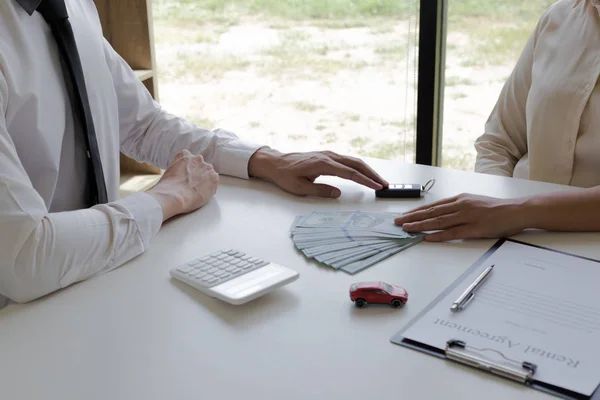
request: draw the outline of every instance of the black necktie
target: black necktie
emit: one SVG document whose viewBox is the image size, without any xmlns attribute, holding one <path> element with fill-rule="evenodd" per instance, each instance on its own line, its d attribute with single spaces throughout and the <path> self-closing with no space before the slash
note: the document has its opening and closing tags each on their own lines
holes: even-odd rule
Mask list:
<svg viewBox="0 0 600 400">
<path fill-rule="evenodd" d="M 67 69 L 73 86 L 73 102 L 83 130 L 87 152 L 92 190 L 91 197 L 91 205 L 107 203 L 108 199 L 106 187 L 97 140 L 87 93 L 83 71 L 72 28 L 68 19 L 68 15 L 65 4 L 65 0 L 42 0 L 37 9 L 50 26 Z"/>
</svg>

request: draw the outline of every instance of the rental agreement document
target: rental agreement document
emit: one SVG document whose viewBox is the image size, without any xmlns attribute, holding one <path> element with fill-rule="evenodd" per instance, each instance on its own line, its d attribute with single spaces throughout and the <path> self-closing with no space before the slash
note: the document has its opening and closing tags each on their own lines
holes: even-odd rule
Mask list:
<svg viewBox="0 0 600 400">
<path fill-rule="evenodd" d="M 402 333 L 405 338 L 442 349 L 450 339 L 460 339 L 470 347 L 490 349 L 500 352 L 506 357 L 519 362 L 530 362 L 538 365 L 533 379 L 589 396 L 592 394 L 600 383 L 600 262 L 511 241 L 505 241 L 501 246 L 444 295 Z M 476 291 L 474 297 L 463 310 L 454 313 L 449 310 L 452 304 L 473 281 L 490 265 L 495 265 L 493 271 Z"/>
</svg>

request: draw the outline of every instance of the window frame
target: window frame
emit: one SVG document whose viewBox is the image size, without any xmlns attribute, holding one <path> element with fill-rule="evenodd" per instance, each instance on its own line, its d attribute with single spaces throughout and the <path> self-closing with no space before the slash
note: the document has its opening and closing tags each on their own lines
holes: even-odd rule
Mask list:
<svg viewBox="0 0 600 400">
<path fill-rule="evenodd" d="M 441 165 L 443 109 L 445 68 L 446 36 L 448 0 L 420 0 L 419 15 L 419 46 L 417 100 L 416 142 L 415 159 L 417 164 L 437 166 Z"/>
</svg>

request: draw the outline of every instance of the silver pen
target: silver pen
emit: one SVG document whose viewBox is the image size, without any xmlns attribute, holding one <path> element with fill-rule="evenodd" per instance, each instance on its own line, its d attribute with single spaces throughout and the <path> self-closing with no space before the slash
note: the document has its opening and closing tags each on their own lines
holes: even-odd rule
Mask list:
<svg viewBox="0 0 600 400">
<path fill-rule="evenodd" d="M 480 286 L 493 270 L 494 265 L 489 266 L 491 267 L 486 268 L 478 278 L 469 286 L 453 304 L 449 311 L 456 312 L 464 308 L 469 301 L 471 301 L 474 296 L 476 289 Z"/>
</svg>

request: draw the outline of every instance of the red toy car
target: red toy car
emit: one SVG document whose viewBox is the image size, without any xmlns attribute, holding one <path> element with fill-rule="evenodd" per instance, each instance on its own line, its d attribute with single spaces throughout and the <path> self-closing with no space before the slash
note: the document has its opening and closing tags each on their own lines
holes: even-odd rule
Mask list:
<svg viewBox="0 0 600 400">
<path fill-rule="evenodd" d="M 355 303 L 356 307 L 361 308 L 365 307 L 368 303 L 375 304 L 388 304 L 395 308 L 403 306 L 408 301 L 408 294 L 405 289 L 398 286 L 392 285 L 382 282 L 364 282 L 351 285 L 350 290 L 350 299 Z"/>
</svg>

